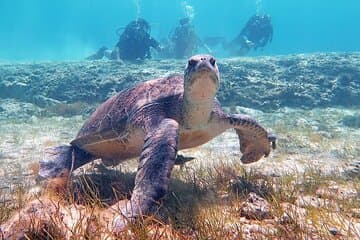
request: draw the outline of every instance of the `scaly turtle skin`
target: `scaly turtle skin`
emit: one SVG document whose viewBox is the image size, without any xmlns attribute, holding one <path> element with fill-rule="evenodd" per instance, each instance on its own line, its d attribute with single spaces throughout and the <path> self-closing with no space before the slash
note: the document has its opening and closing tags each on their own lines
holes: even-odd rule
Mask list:
<svg viewBox="0 0 360 240">
<path fill-rule="evenodd" d="M 125 218 L 130 219 L 142 214 L 147 214 L 154 203 L 164 196 L 167 190 L 171 172 L 176 160 L 178 150 L 195 147 L 203 144 L 230 128 L 234 128 L 240 140 L 240 150 L 243 154 L 240 160 L 244 163 L 251 163 L 269 155 L 271 142 L 275 148 L 275 137 L 270 136 L 267 131 L 248 115 L 228 114 L 224 112 L 215 97 L 220 81 L 219 72 L 215 59 L 209 55 L 197 55 L 190 58 L 186 67 L 184 76 L 180 75 L 174 75 L 145 82 L 119 93 L 106 101 L 95 111 L 81 129 L 75 139 L 71 142 L 71 146 L 60 146 L 46 150 L 46 158 L 40 162 L 39 176 L 50 179 L 62 175 L 67 176 L 75 169 L 96 159 L 102 159 L 105 165 L 116 165 L 125 160 L 140 156 L 138 170 L 136 176 L 134 189 L 130 200 L 125 207 L 121 209 L 122 213 L 114 222 L 115 230 L 120 231 L 125 225 Z"/>
</svg>

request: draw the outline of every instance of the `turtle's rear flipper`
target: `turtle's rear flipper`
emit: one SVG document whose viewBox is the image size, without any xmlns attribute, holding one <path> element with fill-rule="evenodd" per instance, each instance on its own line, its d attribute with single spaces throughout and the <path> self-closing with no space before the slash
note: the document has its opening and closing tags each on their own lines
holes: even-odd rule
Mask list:
<svg viewBox="0 0 360 240">
<path fill-rule="evenodd" d="M 39 167 L 39 177 L 44 179 L 48 179 L 60 177 L 64 177 L 68 176 L 70 172 L 87 163 L 95 159 L 93 156 L 83 151 L 76 147 L 68 145 L 60 145 L 62 146 L 53 147 L 45 149 L 44 154 L 44 159 L 40 160 Z"/>
<path fill-rule="evenodd" d="M 178 154 L 175 160 L 175 165 L 182 165 L 189 161 L 193 160 L 194 159 L 196 158 L 192 157 L 188 157 Z"/>
</svg>

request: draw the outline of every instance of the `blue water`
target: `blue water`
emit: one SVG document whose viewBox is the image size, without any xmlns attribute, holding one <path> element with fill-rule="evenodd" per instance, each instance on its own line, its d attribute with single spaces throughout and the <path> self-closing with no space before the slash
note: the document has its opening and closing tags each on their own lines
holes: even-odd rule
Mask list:
<svg viewBox="0 0 360 240">
<path fill-rule="evenodd" d="M 253 52 L 249 55 L 267 55 L 338 51 L 360 51 L 360 0 L 354 0 L 249 0 L 138 0 L 12 0 L 0 0 L 0 60 L 12 61 L 33 60 L 73 60 L 82 59 L 103 45 L 113 47 L 116 43 L 118 38 L 115 32 L 120 27 L 124 27 L 129 21 L 141 16 L 151 23 L 152 35 L 159 40 L 163 39 L 178 23 L 179 19 L 190 15 L 200 37 L 207 37 L 220 36 L 230 40 L 236 36 L 249 18 L 256 13 L 267 13 L 271 15 L 274 28 L 273 42 L 260 51 Z M 226 54 L 221 52 L 216 52 L 217 56 Z"/>
</svg>

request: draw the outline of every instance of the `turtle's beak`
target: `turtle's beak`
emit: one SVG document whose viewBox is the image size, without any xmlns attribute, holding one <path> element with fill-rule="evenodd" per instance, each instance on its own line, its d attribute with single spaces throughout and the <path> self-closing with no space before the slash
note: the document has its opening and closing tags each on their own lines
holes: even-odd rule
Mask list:
<svg viewBox="0 0 360 240">
<path fill-rule="evenodd" d="M 212 80 L 215 85 L 219 85 L 219 80 L 218 76 L 214 70 L 214 69 L 211 65 L 210 67 L 208 62 L 202 62 L 204 63 L 200 63 L 196 70 L 196 71 L 194 75 L 191 80 L 192 80 L 192 82 L 198 78 L 200 77 L 198 76 L 203 76 L 207 75 Z"/>
<path fill-rule="evenodd" d="M 216 85 L 217 87 L 219 84 L 219 80 L 217 76 L 212 70 L 205 67 L 204 67 L 200 69 L 191 76 L 189 83 L 191 83 L 188 85 L 192 85 L 197 81 L 198 81 L 202 79 L 208 78 L 212 80 L 212 84 Z"/>
<path fill-rule="evenodd" d="M 201 102 L 208 101 L 214 98 L 219 87 L 219 73 L 216 61 L 212 56 L 208 55 L 197 55 L 190 58 L 187 65 L 185 72 L 184 80 L 184 84 L 185 94 L 189 96 L 193 101 L 197 102 Z"/>
<path fill-rule="evenodd" d="M 206 76 L 210 77 L 213 81 L 215 85 L 219 85 L 219 71 L 216 62 L 215 58 L 209 55 L 196 55 L 192 57 L 188 60 L 188 63 L 185 72 L 185 81 L 186 81 L 188 85 L 192 85 L 196 80 L 202 79 Z"/>
</svg>

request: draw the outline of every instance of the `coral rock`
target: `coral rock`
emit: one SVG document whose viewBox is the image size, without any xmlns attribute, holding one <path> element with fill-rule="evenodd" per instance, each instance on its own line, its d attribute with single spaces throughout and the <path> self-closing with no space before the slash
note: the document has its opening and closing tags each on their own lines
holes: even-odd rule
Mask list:
<svg viewBox="0 0 360 240">
<path fill-rule="evenodd" d="M 264 198 L 262 198 L 254 193 L 249 193 L 248 197 L 247 198 L 243 203 L 240 210 L 240 215 L 247 218 L 248 219 L 252 219 L 261 220 L 274 218 L 271 212 L 270 205 Z"/>
</svg>

